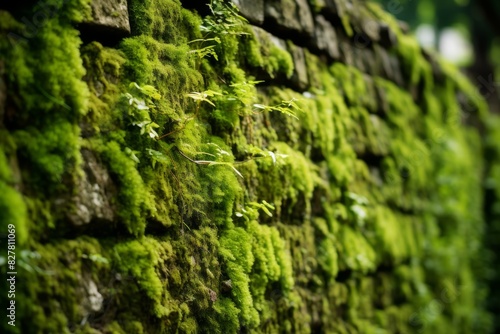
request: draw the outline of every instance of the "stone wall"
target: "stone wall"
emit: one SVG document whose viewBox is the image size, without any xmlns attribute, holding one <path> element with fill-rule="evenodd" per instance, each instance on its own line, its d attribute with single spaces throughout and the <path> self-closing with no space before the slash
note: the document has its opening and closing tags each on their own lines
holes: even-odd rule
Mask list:
<svg viewBox="0 0 500 334">
<path fill-rule="evenodd" d="M 376 5 L 362 0 L 235 0 L 236 8 L 215 0 L 210 7 L 199 1 L 159 0 L 51 0 L 22 5 L 0 5 L 0 217 L 4 232 L 10 223 L 16 227 L 18 284 L 16 328 L 3 323 L 5 330 L 21 333 L 438 333 L 488 333 L 492 319 L 483 306 L 487 292 L 483 282 L 487 267 L 483 246 L 483 144 L 479 135 L 489 114 L 485 103 L 457 69 L 420 48 L 406 27 Z"/>
</svg>

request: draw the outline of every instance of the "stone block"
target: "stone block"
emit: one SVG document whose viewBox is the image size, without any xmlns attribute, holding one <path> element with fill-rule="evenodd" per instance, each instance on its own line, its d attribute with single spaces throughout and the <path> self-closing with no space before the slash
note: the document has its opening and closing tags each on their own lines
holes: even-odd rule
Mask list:
<svg viewBox="0 0 500 334">
<path fill-rule="evenodd" d="M 397 85 L 402 86 L 404 85 L 404 81 L 401 69 L 401 65 L 399 60 L 396 56 L 392 55 L 389 58 L 390 65 L 391 69 L 391 75 L 390 79 L 397 84 Z"/>
<path fill-rule="evenodd" d="M 120 36 L 125 36 L 131 33 L 128 10 L 127 0 L 92 0 L 91 4 L 92 12 L 92 17 L 90 21 L 83 22 L 83 26 L 87 28 L 92 28 L 92 31 L 97 34 L 101 32 L 107 35 L 114 34 Z"/>
<path fill-rule="evenodd" d="M 374 20 L 364 20 L 361 24 L 361 29 L 363 33 L 367 36 L 372 43 L 378 43 L 380 40 L 380 23 Z"/>
<path fill-rule="evenodd" d="M 294 45 L 290 42 L 288 46 L 288 51 L 292 56 L 294 63 L 294 72 L 291 78 L 292 83 L 300 90 L 306 90 L 309 85 L 306 62 L 305 53 L 303 49 Z"/>
<path fill-rule="evenodd" d="M 115 217 L 115 209 L 112 203 L 112 196 L 116 195 L 115 187 L 107 170 L 101 163 L 93 152 L 83 148 L 82 155 L 84 166 L 84 173 L 76 185 L 77 189 L 75 197 L 72 200 L 75 210 L 69 214 L 69 219 L 73 225 L 78 226 L 86 225 L 95 220 L 113 221 Z"/>
<path fill-rule="evenodd" d="M 361 54 L 366 72 L 367 73 L 371 75 L 376 75 L 376 67 L 377 65 L 374 51 L 372 49 L 366 48 L 364 49 L 363 49 Z"/>
<path fill-rule="evenodd" d="M 322 15 L 316 16 L 315 42 L 316 46 L 320 51 L 324 52 L 331 58 L 335 59 L 339 59 L 340 55 L 339 49 L 338 45 L 339 45 L 336 32 L 334 28 L 329 21 L 327 21 Z"/>
<path fill-rule="evenodd" d="M 382 65 L 384 73 L 384 77 L 389 80 L 392 80 L 394 77 L 393 69 L 390 56 L 389 55 L 384 49 L 383 52 L 380 53 L 382 62 Z"/>
<path fill-rule="evenodd" d="M 364 49 L 360 48 L 353 47 L 352 50 L 353 59 L 354 65 L 358 70 L 362 72 L 366 72 L 367 70 L 365 67 L 364 59 L 363 57 L 363 53 Z"/>
<path fill-rule="evenodd" d="M 384 49 L 379 45 L 374 43 L 373 48 L 373 64 L 370 68 L 370 74 L 374 76 L 385 77 L 385 73 L 383 63 L 383 53 L 386 53 L 385 49 Z"/>
<path fill-rule="evenodd" d="M 354 66 L 353 50 L 353 46 L 352 46 L 350 41 L 349 38 L 343 35 L 339 35 L 339 41 L 340 57 L 340 61 L 349 66 Z"/>
<path fill-rule="evenodd" d="M 304 35 L 313 36 L 314 34 L 314 23 L 312 13 L 306 0 L 297 0 L 293 1 L 287 0 L 270 0 L 266 2 L 265 9 L 265 20 L 278 25 L 279 29 L 292 30 Z"/>
<path fill-rule="evenodd" d="M 243 16 L 251 22 L 255 24 L 260 25 L 264 22 L 264 0 L 231 0 L 239 9 L 242 16 Z"/>
<path fill-rule="evenodd" d="M 302 28 L 308 35 L 313 36 L 315 27 L 312 13 L 308 3 L 307 0 L 296 0 L 297 6 L 297 15 L 300 22 Z"/>
</svg>

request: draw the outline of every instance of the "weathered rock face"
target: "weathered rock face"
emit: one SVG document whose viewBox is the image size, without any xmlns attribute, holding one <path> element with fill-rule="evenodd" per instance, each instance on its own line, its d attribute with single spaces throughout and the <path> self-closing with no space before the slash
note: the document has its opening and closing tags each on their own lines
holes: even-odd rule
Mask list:
<svg viewBox="0 0 500 334">
<path fill-rule="evenodd" d="M 108 34 L 113 33 L 119 36 L 125 36 L 131 33 L 129 18 L 127 0 L 92 0 L 91 3 L 92 12 L 90 21 L 85 21 L 84 24 L 92 27 L 94 32 L 100 30 Z"/>
<path fill-rule="evenodd" d="M 306 60 L 305 53 L 303 49 L 293 45 L 289 45 L 289 51 L 293 59 L 294 63 L 294 73 L 291 78 L 291 82 L 300 90 L 305 91 L 309 87 L 309 83 L 307 69 L 307 65 Z"/>
<path fill-rule="evenodd" d="M 233 3 L 238 6 L 241 14 L 245 17 L 251 22 L 260 25 L 264 22 L 264 0 L 233 0 Z"/>
<path fill-rule="evenodd" d="M 104 221 L 110 223 L 114 221 L 116 208 L 112 204 L 113 197 L 116 196 L 116 191 L 108 171 L 102 163 L 98 161 L 94 153 L 86 149 L 82 150 L 82 156 L 84 163 L 83 169 L 84 173 L 79 180 L 76 186 L 76 195 L 73 200 L 74 212 L 70 213 L 69 218 L 72 223 L 77 226 L 85 225 L 93 221 Z"/>
<path fill-rule="evenodd" d="M 339 45 L 337 37 L 335 30 L 330 22 L 320 15 L 316 17 L 316 24 L 315 37 L 316 45 L 320 51 L 324 52 L 333 59 L 339 59 L 340 54 L 338 45 Z"/>
<path fill-rule="evenodd" d="M 266 2 L 265 11 L 266 20 L 269 20 L 270 23 L 277 23 L 277 26 L 289 30 L 294 31 L 300 35 L 304 34 L 311 37 L 314 32 L 314 23 L 311 11 L 306 0 L 291 1 L 285 0 L 272 0 Z"/>
<path fill-rule="evenodd" d="M 20 274 L 18 327 L 22 333 L 379 333 L 452 333 L 486 333 L 490 317 L 483 306 L 485 292 L 480 290 L 482 249 L 482 144 L 478 130 L 461 123 L 463 105 L 470 120 L 483 124 L 489 111 L 460 72 L 420 48 L 414 39 L 379 7 L 362 0 L 233 0 L 249 22 L 243 21 L 225 1 L 203 1 L 155 0 L 103 1 L 60 1 L 55 20 L 13 47 L 6 36 L 12 32 L 22 37 L 27 24 L 18 18 L 37 8 L 13 6 L 0 14 L 0 224 L 15 224 L 23 263 Z M 443 310 L 429 317 L 429 305 L 441 305 Z"/>
</svg>

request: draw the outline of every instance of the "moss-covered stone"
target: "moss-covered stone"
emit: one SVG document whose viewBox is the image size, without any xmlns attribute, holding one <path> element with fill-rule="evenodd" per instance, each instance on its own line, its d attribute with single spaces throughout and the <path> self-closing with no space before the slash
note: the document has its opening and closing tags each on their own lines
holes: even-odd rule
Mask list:
<svg viewBox="0 0 500 334">
<path fill-rule="evenodd" d="M 361 4 L 360 12 L 339 0 L 338 13 L 344 32 L 353 36 L 359 13 L 387 22 L 397 38 L 392 55 L 401 65 L 406 85 L 402 86 L 385 77 L 370 77 L 359 68 L 337 62 L 332 64 L 303 48 L 307 84 L 298 87 L 309 91 L 295 92 L 293 57 L 286 51 L 300 48 L 291 41 L 285 42 L 258 28 L 252 27 L 227 4 L 213 0 L 210 14 L 202 17 L 175 0 L 129 1 L 132 35 L 111 48 L 94 41 L 82 46 L 75 24 L 89 13 L 88 1 L 59 2 L 59 12 L 31 36 L 24 35 L 29 26 L 18 17 L 29 9 L 0 13 L 0 61 L 5 63 L 5 80 L 8 97 L 0 131 L 0 227 L 15 224 L 23 252 L 19 260 L 20 294 L 19 333 L 367 333 L 428 332 L 487 333 L 491 318 L 482 307 L 487 290 L 480 284 L 483 228 L 482 161 L 476 155 L 483 150 L 478 131 L 461 123 L 462 109 L 481 122 L 488 118 L 486 105 L 463 76 L 451 66 L 439 63 L 447 77 L 435 82 L 432 67 L 413 38 L 402 33 L 396 22 L 376 6 Z M 114 190 L 106 194 L 115 210 L 114 221 L 91 219 L 86 226 L 75 227 L 68 217 L 78 204 L 73 200 L 84 170 L 82 150 L 90 150 L 108 171 Z M 489 190 L 496 194 L 497 166 L 487 166 Z M 315 8 L 329 15 L 323 1 L 313 1 Z M 461 106 L 455 98 L 458 92 L 466 97 Z"/>
</svg>

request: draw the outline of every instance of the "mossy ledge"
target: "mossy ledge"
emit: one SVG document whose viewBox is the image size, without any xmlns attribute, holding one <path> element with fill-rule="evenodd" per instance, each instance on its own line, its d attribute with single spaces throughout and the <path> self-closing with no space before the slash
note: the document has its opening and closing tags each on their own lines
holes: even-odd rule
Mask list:
<svg viewBox="0 0 500 334">
<path fill-rule="evenodd" d="M 91 20 L 91 0 L 49 0 L 53 13 L 34 26 L 22 18 L 37 16 L 39 6 L 0 10 L 0 234 L 12 223 L 17 230 L 18 279 L 16 328 L 2 321 L 2 332 L 25 333 L 416 333 L 489 333 L 493 318 L 485 309 L 484 261 L 483 160 L 477 156 L 484 146 L 478 130 L 460 120 L 464 113 L 480 125 L 489 120 L 487 107 L 469 82 L 453 67 L 423 53 L 413 38 L 403 33 L 394 19 L 374 5 L 354 0 L 354 7 L 341 0 L 340 11 L 333 11 L 323 0 L 267 1 L 261 16 L 249 17 L 253 27 L 228 3 L 212 0 L 211 10 L 193 1 L 165 0 L 128 0 L 131 34 L 115 44 L 92 35 L 82 42 L 77 23 Z M 359 50 L 353 40 L 360 31 L 361 18 L 387 23 L 396 43 L 382 43 L 375 37 L 369 46 Z M 489 191 L 500 198 L 498 165 L 486 165 Z M 276 37 L 265 31 L 267 18 L 285 5 L 287 17 L 274 17 Z M 489 136 L 485 152 L 500 157 Z M 311 43 L 298 41 L 292 32 L 311 35 Z M 321 39 L 327 40 L 341 49 L 321 48 Z M 320 19 L 324 30 L 320 36 L 312 29 Z M 500 215 L 492 206 L 488 218 Z M 188 8 L 203 8 L 203 16 Z M 488 123 L 493 130 L 498 121 Z"/>
</svg>

